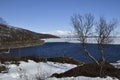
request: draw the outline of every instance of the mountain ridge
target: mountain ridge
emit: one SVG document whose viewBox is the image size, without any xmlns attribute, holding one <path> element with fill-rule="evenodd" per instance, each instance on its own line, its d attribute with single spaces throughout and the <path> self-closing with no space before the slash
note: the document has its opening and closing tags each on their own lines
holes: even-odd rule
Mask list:
<svg viewBox="0 0 120 80">
<path fill-rule="evenodd" d="M 46 34 L 39 33 L 33 32 L 32 31 L 20 28 L 18 28 L 16 27 L 3 24 L 0 24 L 0 49 L 12 48 L 27 47 L 32 46 L 39 45 L 44 43 L 44 41 L 40 39 L 49 38 L 59 38 L 57 36 Z"/>
</svg>

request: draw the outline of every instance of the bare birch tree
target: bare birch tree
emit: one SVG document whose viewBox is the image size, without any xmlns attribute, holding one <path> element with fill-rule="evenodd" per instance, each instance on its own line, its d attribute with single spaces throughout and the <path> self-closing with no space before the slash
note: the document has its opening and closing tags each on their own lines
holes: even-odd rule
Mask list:
<svg viewBox="0 0 120 80">
<path fill-rule="evenodd" d="M 99 65 L 99 63 L 97 59 L 91 55 L 92 54 L 88 51 L 87 46 L 88 40 L 87 42 L 87 37 L 91 35 L 92 33 L 92 28 L 94 24 L 94 16 L 93 16 L 90 14 L 85 14 L 84 16 L 80 15 L 76 15 L 72 16 L 71 21 L 72 21 L 72 25 L 75 31 L 75 35 L 76 34 L 78 39 L 81 43 L 83 47 L 84 52 L 94 61 Z"/>
<path fill-rule="evenodd" d="M 117 21 L 113 20 L 112 20 L 109 22 L 108 23 L 104 17 L 100 17 L 99 21 L 95 23 L 97 23 L 97 25 L 94 24 L 94 17 L 90 14 L 85 14 L 84 16 L 78 15 L 71 16 L 73 17 L 71 19 L 73 27 L 75 31 L 75 33 L 78 39 L 81 43 L 83 47 L 84 52 L 94 61 L 100 66 L 100 74 L 101 78 L 103 74 L 104 75 L 103 67 L 105 64 L 106 58 L 105 60 L 105 55 L 104 51 L 105 47 L 105 44 L 108 44 L 112 42 L 113 40 L 112 35 L 111 35 L 114 31 L 116 27 Z M 89 35 L 90 37 L 92 32 L 93 27 L 94 26 L 96 33 L 97 38 L 96 36 L 96 38 L 98 46 L 98 50 L 100 51 L 100 60 L 102 61 L 98 61 L 95 57 L 94 58 L 88 50 L 87 47 L 88 39 Z"/>
<path fill-rule="evenodd" d="M 100 17 L 99 21 L 98 22 L 96 27 L 95 25 L 96 30 L 95 28 L 97 34 L 97 38 L 96 41 L 97 39 L 98 48 L 100 52 L 100 63 L 99 61 L 100 67 L 100 74 L 101 78 L 104 73 L 103 72 L 103 67 L 105 63 L 106 59 L 105 61 L 105 55 L 104 51 L 105 47 L 105 44 L 108 44 L 112 42 L 113 40 L 112 35 L 111 35 L 114 30 L 116 27 L 117 22 L 114 20 L 113 20 L 109 22 L 108 23 L 104 17 Z"/>
<path fill-rule="evenodd" d="M 115 30 L 117 22 L 114 20 L 113 20 L 109 22 L 108 23 L 104 17 L 100 17 L 99 23 L 98 21 L 95 31 L 96 29 L 97 37 L 98 48 L 100 52 L 101 57 L 100 55 L 100 57 L 103 62 L 105 61 L 104 53 L 105 54 L 104 52 L 105 44 L 108 44 L 112 42 L 113 40 L 112 35 L 111 35 L 114 30 Z"/>
</svg>

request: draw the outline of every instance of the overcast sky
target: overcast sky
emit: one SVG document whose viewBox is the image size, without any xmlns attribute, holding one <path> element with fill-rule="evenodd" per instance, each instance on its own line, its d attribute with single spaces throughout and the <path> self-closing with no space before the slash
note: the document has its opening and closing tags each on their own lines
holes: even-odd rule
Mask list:
<svg viewBox="0 0 120 80">
<path fill-rule="evenodd" d="M 118 19 L 119 22 L 120 20 L 120 0 L 0 0 L 0 17 L 4 18 L 8 23 L 8 24 L 19 27 L 27 29 L 38 32 L 46 32 L 58 30 L 72 30 L 70 19 L 71 16 L 76 13 L 79 14 L 91 13 L 92 14 L 97 18 L 100 16 L 104 16 L 108 19 L 110 19 L 114 18 Z M 119 27 L 118 29 L 120 29 Z"/>
</svg>

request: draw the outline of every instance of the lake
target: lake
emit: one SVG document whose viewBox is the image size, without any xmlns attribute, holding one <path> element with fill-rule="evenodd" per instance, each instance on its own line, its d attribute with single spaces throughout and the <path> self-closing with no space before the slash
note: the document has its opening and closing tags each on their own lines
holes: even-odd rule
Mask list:
<svg viewBox="0 0 120 80">
<path fill-rule="evenodd" d="M 12 49 L 10 52 L 10 56 L 14 57 L 27 56 L 33 56 L 48 57 L 53 57 L 66 56 L 74 58 L 78 60 L 87 62 L 91 62 L 91 59 L 85 54 L 84 53 L 82 49 L 82 47 L 80 43 L 76 43 L 62 42 L 46 42 L 45 44 L 38 46 L 23 48 L 16 49 Z M 114 62 L 118 60 L 120 60 L 120 45 L 118 44 L 108 44 L 110 45 L 106 45 L 105 51 L 105 55 L 106 59 L 110 62 Z M 99 53 L 97 45 L 94 43 L 90 43 L 92 44 L 88 44 L 88 49 L 90 50 L 91 54 L 97 58 L 99 58 Z"/>
</svg>

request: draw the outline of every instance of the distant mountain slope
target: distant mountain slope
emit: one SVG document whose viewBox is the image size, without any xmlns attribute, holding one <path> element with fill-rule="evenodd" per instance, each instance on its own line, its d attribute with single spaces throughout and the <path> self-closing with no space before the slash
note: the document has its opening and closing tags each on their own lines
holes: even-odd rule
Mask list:
<svg viewBox="0 0 120 80">
<path fill-rule="evenodd" d="M 9 47 L 10 48 L 23 47 L 27 45 L 28 46 L 30 46 L 32 43 L 32 45 L 36 45 L 42 43 L 43 43 L 43 41 L 39 39 L 48 38 L 58 38 L 55 36 L 47 34 L 43 34 L 37 33 L 27 30 L 15 27 L 2 24 L 0 24 L 0 49 L 8 48 Z"/>
<path fill-rule="evenodd" d="M 59 38 L 59 37 L 54 35 L 48 34 L 46 34 L 36 33 L 39 37 L 40 39 L 51 38 Z"/>
</svg>

